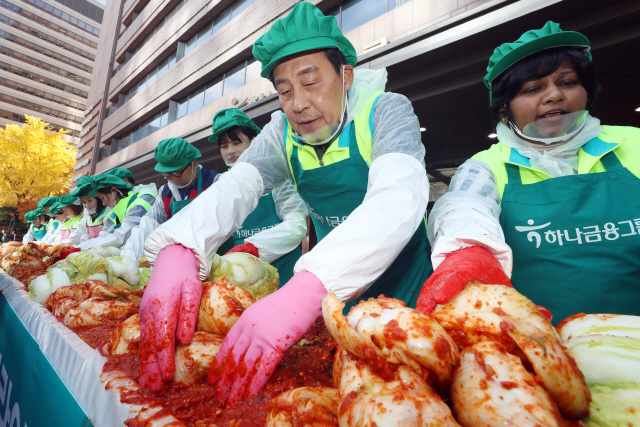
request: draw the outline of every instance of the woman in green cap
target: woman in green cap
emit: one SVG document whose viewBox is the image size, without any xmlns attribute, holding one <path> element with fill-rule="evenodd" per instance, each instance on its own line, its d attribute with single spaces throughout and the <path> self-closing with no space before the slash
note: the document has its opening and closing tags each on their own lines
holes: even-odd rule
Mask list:
<svg viewBox="0 0 640 427">
<path fill-rule="evenodd" d="M 103 222 L 103 228 L 96 237 L 78 244 L 82 251 L 94 247 L 121 247 L 127 240 L 133 228 L 139 224 L 141 219 L 153 205 L 155 197 L 148 192 L 136 193 L 132 192 L 132 186 L 120 178 L 109 173 L 93 176 L 91 185 L 104 205 L 112 209 Z"/>
<path fill-rule="evenodd" d="M 53 218 L 53 217 L 50 213 L 50 208 L 54 203 L 58 202 L 58 197 L 48 197 L 40 200 L 38 203 L 38 207 L 44 209 L 47 215 L 51 217 L 46 225 L 47 227 L 47 234 L 42 240 L 43 241 L 45 240 L 47 235 L 50 235 L 54 232 L 58 224 Z"/>
<path fill-rule="evenodd" d="M 280 277 L 280 283 L 285 284 L 292 277 L 295 264 L 302 254 L 299 246 L 307 231 L 306 220 L 308 210 L 291 182 L 287 182 L 261 197 L 256 208 L 245 220 L 242 225 L 217 251 L 220 255 L 230 252 L 246 252 L 262 259 L 276 267 Z M 230 167 L 234 165 L 242 153 L 250 146 L 251 142 L 260 132 L 259 128 L 241 109 L 231 108 L 218 111 L 213 119 L 212 132 L 209 141 L 218 143 L 224 163 Z"/>
<path fill-rule="evenodd" d="M 235 165 L 186 211 L 153 232 L 145 243 L 145 255 L 155 266 L 141 304 L 141 374 L 141 385 L 157 391 L 173 374 L 174 336 L 182 343 L 188 343 L 193 333 L 201 289 L 199 282 L 210 274 L 207 259 L 246 220 L 264 194 L 291 180 L 308 207 L 320 243 L 297 261 L 292 279 L 274 293 L 253 304 L 243 314 L 227 336 L 210 370 L 209 381 L 217 384 L 217 396 L 222 402 L 231 389 L 226 405 L 232 406 L 244 395 L 260 391 L 287 350 L 302 338 L 321 314 L 323 297 L 332 291 L 343 303 L 385 294 L 415 304 L 419 290 L 431 272 L 424 216 L 430 194 L 419 122 L 407 97 L 385 92 L 386 70 L 353 69 L 358 59 L 354 47 L 342 33 L 334 16 L 326 16 L 309 2 L 297 2 L 287 17 L 278 20 L 254 45 L 253 54 L 262 64 L 262 76 L 271 79 L 278 92 L 280 107 Z"/>
<path fill-rule="evenodd" d="M 97 193 L 92 186 L 92 177 L 84 176 L 79 179 L 77 183 L 77 188 L 70 194 L 79 198 L 81 203 L 84 208 L 83 217 L 78 224 L 78 232 L 73 234 L 68 238 L 60 243 L 76 246 L 83 242 L 97 237 L 103 228 L 103 223 L 109 213 L 109 209 L 103 205 L 102 201 L 97 197 Z"/>
<path fill-rule="evenodd" d="M 133 187 L 132 190 L 133 193 L 149 193 L 155 197 L 159 194 L 155 183 L 143 184 L 136 184 L 133 174 L 130 170 L 123 168 L 115 168 L 106 173 L 108 173 L 119 177 L 122 179 Z"/>
<path fill-rule="evenodd" d="M 55 243 L 70 244 L 73 242 L 78 240 L 79 230 L 79 225 L 83 218 L 83 208 L 80 200 L 77 196 L 70 194 L 59 197 L 58 206 L 62 212 L 66 219 L 60 228 L 60 232 L 58 239 Z"/>
<path fill-rule="evenodd" d="M 198 161 L 202 156 L 199 150 L 184 139 L 176 138 L 170 138 L 160 142 L 154 152 L 154 157 L 157 162 L 155 169 L 162 174 L 168 182 L 160 188 L 159 193 L 162 197 L 157 197 L 153 205 L 132 231 L 130 236 L 121 251 L 121 255 L 126 255 L 138 261 L 143 258 L 144 243 L 149 234 L 156 228 L 167 221 L 190 203 L 205 190 L 211 186 L 219 175 L 218 173 L 198 165 Z"/>
<path fill-rule="evenodd" d="M 60 240 L 59 238 L 63 223 L 65 222 L 66 218 L 59 206 L 59 201 L 49 207 L 49 211 L 54 219 L 53 225 L 42 240 L 41 243 L 46 244 L 53 245 L 57 244 Z"/>
<path fill-rule="evenodd" d="M 439 266 L 426 284 L 420 303 L 427 311 L 453 297 L 470 281 L 509 284 L 508 275 L 515 289 L 552 312 L 554 324 L 578 312 L 640 315 L 640 259 L 638 251 L 640 187 L 640 128 L 604 126 L 587 112 L 598 91 L 588 38 L 578 32 L 562 31 L 557 23 L 548 22 L 543 28 L 526 32 L 519 40 L 498 47 L 490 59 L 485 82 L 490 92 L 490 102 L 497 119 L 498 143 L 464 163 L 451 181 L 449 192 L 437 201 L 429 219 L 430 238 L 434 239 L 433 264 Z"/>
<path fill-rule="evenodd" d="M 42 221 L 43 216 L 38 216 L 39 211 L 45 212 L 42 208 L 38 208 L 37 210 L 28 212 L 24 217 L 27 223 L 31 224 L 27 233 L 23 238 L 23 243 L 33 242 L 38 241 L 46 234 L 46 221 L 44 224 Z"/>
</svg>

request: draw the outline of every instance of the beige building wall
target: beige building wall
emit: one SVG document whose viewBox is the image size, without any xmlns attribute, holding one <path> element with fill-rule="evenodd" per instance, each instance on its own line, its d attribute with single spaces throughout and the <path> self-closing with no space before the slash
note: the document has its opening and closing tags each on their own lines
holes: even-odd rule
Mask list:
<svg viewBox="0 0 640 427">
<path fill-rule="evenodd" d="M 13 124 L 20 124 L 24 114 L 38 117 L 54 126 L 66 129 L 69 133 L 65 138 L 75 145 L 80 143 L 79 135 L 82 130 L 82 124 L 52 115 L 57 113 L 51 110 L 76 116 L 79 121 L 83 121 L 85 109 L 89 105 L 88 98 L 89 86 L 33 64 L 8 55 L 0 55 L 0 61 L 7 65 L 0 68 L 0 78 L 4 84 L 0 84 L 0 92 L 3 96 L 0 109 L 12 113 L 0 118 L 0 125 Z M 97 46 L 90 46 L 76 39 L 69 32 L 77 34 L 94 43 L 98 43 L 98 37 L 74 25 L 67 20 L 46 11 L 26 1 L 8 0 L 14 7 L 0 7 L 0 13 L 5 17 L 0 24 L 0 30 L 51 52 L 95 69 L 94 61 L 79 54 L 43 39 L 18 27 L 27 26 L 36 31 L 44 37 L 50 36 L 61 42 L 82 50 L 91 55 L 97 56 L 98 52 Z M 80 69 L 75 66 L 31 49 L 10 39 L 2 38 L 2 46 L 73 74 L 90 80 L 93 74 Z M 101 23 L 94 20 L 60 2 L 53 0 L 42 0 L 49 10 L 57 9 L 62 14 L 66 14 L 100 29 Z M 83 92 L 85 96 L 52 86 L 46 79 L 50 79 L 56 82 Z M 34 104 L 33 109 L 5 102 L 4 96 Z M 90 5 L 103 9 L 104 5 L 93 0 L 86 0 Z M 50 28 L 41 18 L 59 27 L 60 31 Z M 70 102 L 76 103 L 78 108 L 70 106 Z M 10 24 L 6 18 L 13 20 Z"/>
</svg>

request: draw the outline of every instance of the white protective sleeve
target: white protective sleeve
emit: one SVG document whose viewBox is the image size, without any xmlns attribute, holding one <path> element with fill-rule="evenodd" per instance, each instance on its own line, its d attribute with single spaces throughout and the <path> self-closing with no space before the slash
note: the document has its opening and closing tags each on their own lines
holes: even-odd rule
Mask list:
<svg viewBox="0 0 640 427">
<path fill-rule="evenodd" d="M 159 193 L 157 187 L 155 183 L 150 183 L 148 184 L 138 184 L 133 187 L 132 190 L 133 193 L 137 193 L 145 191 L 151 192 L 155 197 L 157 197 Z"/>
<path fill-rule="evenodd" d="M 26 243 L 33 242 L 37 239 L 35 239 L 35 235 L 33 233 L 33 225 L 29 225 L 29 228 L 27 234 L 23 237 L 23 241 L 21 242 Z"/>
<path fill-rule="evenodd" d="M 87 227 L 87 222 L 90 218 L 89 214 L 85 213 L 80 221 L 79 220 L 78 227 L 72 231 L 69 237 L 59 243 L 74 246 L 78 246 L 82 242 L 89 240 L 89 235 Z"/>
<path fill-rule="evenodd" d="M 124 217 L 120 227 L 116 229 L 114 223 L 107 217 L 103 222 L 103 228 L 99 235 L 95 238 L 82 242 L 79 246 L 81 250 L 86 250 L 92 247 L 113 247 L 120 248 L 127 240 L 133 228 L 139 224 L 141 219 L 148 211 L 141 206 L 136 205 L 129 210 Z M 146 194 L 139 197 L 153 206 L 155 198 Z"/>
<path fill-rule="evenodd" d="M 161 197 L 156 197 L 155 201 L 151 208 L 141 219 L 139 224 L 132 229 L 129 237 L 121 251 L 122 256 L 126 255 L 139 262 L 144 256 L 144 245 L 147 238 L 159 225 L 167 221 L 168 219 L 163 201 Z M 162 195 L 163 185 L 158 192 Z"/>
<path fill-rule="evenodd" d="M 418 120 L 408 99 L 402 95 L 387 93 L 379 97 L 374 116 L 373 161 L 369 175 L 369 190 L 373 194 L 365 196 L 365 203 L 355 211 L 357 220 L 350 221 L 353 225 L 334 229 L 332 241 L 341 243 L 331 246 L 331 250 L 342 253 L 341 241 L 349 241 L 352 252 L 343 256 L 352 263 L 355 255 L 368 253 L 358 260 L 359 265 L 340 263 L 327 269 L 325 261 L 313 256 L 316 248 L 301 258 L 298 263 L 304 262 L 305 268 L 316 273 L 326 287 L 340 294 L 341 299 L 361 294 L 384 270 L 382 261 L 369 253 L 379 247 L 390 265 L 414 233 L 426 210 L 429 189 L 424 164 L 424 147 L 421 142 Z M 199 260 L 201 278 L 206 278 L 209 271 L 207 256 L 218 248 L 242 223 L 246 217 L 256 206 L 259 197 L 291 179 L 283 141 L 284 115 L 279 111 L 272 114 L 272 118 L 228 173 L 224 174 L 215 185 L 216 191 L 208 190 L 175 217 L 158 228 L 148 238 L 145 247 L 145 254 L 152 263 L 160 250 L 171 244 L 180 244 L 193 250 Z M 386 81 L 386 70 L 355 70 L 354 83 L 349 91 L 349 113 L 346 124 L 353 120 L 373 94 L 384 89 Z M 387 209 L 397 213 L 400 206 L 410 209 L 390 224 L 380 224 L 378 209 Z M 379 243 L 380 235 L 385 235 L 389 229 L 397 232 L 391 242 Z M 357 231 L 365 234 L 356 236 L 361 241 L 353 255 L 354 239 L 349 234 Z M 361 271 L 367 271 L 363 278 L 350 283 L 341 283 L 344 279 L 359 276 Z M 380 203 L 381 194 L 388 198 L 383 207 Z M 382 159 L 378 166 L 374 168 L 377 159 Z M 314 268 L 314 262 L 318 262 L 318 268 Z M 391 217 L 385 216 L 387 223 Z"/>
<path fill-rule="evenodd" d="M 494 254 L 509 277 L 511 276 L 513 259 L 510 247 L 506 244 L 504 234 L 499 219 L 501 210 L 500 205 L 500 196 L 494 176 L 489 167 L 482 161 L 470 159 L 460 166 L 451 181 L 448 193 L 444 194 L 435 204 L 428 218 L 428 236 L 432 246 L 432 253 L 431 258 L 434 269 L 438 267 L 447 255 L 460 249 L 472 246 L 479 246 L 487 249 Z"/>
<path fill-rule="evenodd" d="M 45 235 L 41 240 L 40 242 L 44 244 L 49 244 L 49 239 L 51 239 L 56 229 L 56 228 L 53 227 L 53 224 L 54 218 L 50 219 L 50 225 L 49 229 Z"/>
<path fill-rule="evenodd" d="M 51 245 L 55 245 L 60 243 L 60 235 L 63 224 L 62 221 L 50 236 L 48 233 L 45 237 L 46 241 L 42 242 Z"/>
<path fill-rule="evenodd" d="M 274 227 L 260 232 L 246 239 L 245 242 L 253 244 L 258 250 L 261 259 L 268 263 L 272 263 L 284 255 L 286 255 L 300 245 L 307 232 L 306 216 L 308 215 L 308 209 L 290 180 L 273 190 L 271 194 L 274 200 L 277 215 L 283 222 Z"/>
<path fill-rule="evenodd" d="M 149 262 L 153 264 L 159 252 L 167 246 L 175 244 L 179 244 L 193 251 L 200 264 L 200 277 L 204 281 L 209 274 L 210 266 L 207 260 L 208 255 L 216 251 L 242 224 L 246 218 L 256 208 L 259 198 L 265 191 L 262 183 L 262 179 L 255 167 L 246 163 L 236 163 L 230 171 L 222 175 L 218 181 L 170 219 L 153 231 L 146 240 L 144 252 Z"/>
</svg>

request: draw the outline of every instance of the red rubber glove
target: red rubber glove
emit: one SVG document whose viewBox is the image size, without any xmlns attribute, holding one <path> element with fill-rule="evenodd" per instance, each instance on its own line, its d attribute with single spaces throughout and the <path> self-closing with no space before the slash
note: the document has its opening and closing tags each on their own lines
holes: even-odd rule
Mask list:
<svg viewBox="0 0 640 427">
<path fill-rule="evenodd" d="M 259 258 L 259 254 L 258 250 L 253 244 L 249 243 L 245 243 L 236 246 L 229 250 L 225 255 L 230 253 L 237 252 L 242 252 L 250 254 L 258 258 Z"/>
<path fill-rule="evenodd" d="M 176 333 L 179 343 L 189 344 L 195 331 L 202 290 L 202 284 L 199 278 L 199 265 L 193 252 L 180 245 L 170 245 L 163 249 L 156 258 L 150 279 L 146 287 L 140 306 L 140 324 L 141 328 L 140 345 L 140 385 L 156 392 L 162 389 L 164 382 L 172 379 L 175 369 L 175 349 Z"/>
<path fill-rule="evenodd" d="M 262 390 L 283 357 L 283 353 L 300 341 L 313 325 L 317 318 L 322 315 L 322 299 L 327 293 L 326 289 L 315 275 L 306 271 L 302 271 L 294 276 L 284 287 L 251 305 L 244 312 L 226 336 L 213 363 L 208 376 L 209 384 L 217 384 L 215 397 L 220 403 L 227 399 L 226 408 L 232 408 L 245 396 L 249 396 Z"/>
<path fill-rule="evenodd" d="M 503 270 L 500 264 L 493 254 L 486 249 L 476 246 L 472 246 L 454 252 L 448 255 L 424 284 L 417 302 L 416 310 L 429 313 L 433 311 L 437 304 L 445 304 L 453 298 L 469 283 L 478 282 L 485 284 L 497 284 L 512 287 L 509 279 Z"/>
</svg>

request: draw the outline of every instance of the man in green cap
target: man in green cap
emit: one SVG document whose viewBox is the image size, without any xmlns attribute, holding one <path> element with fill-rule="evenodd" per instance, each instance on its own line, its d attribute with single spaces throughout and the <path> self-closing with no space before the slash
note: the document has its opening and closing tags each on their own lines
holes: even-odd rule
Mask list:
<svg viewBox="0 0 640 427">
<path fill-rule="evenodd" d="M 423 289 L 417 308 L 430 311 L 438 304 L 446 303 L 470 282 L 511 285 L 535 303 L 550 310 L 555 324 L 578 312 L 640 315 L 640 261 L 638 244 L 640 193 L 640 128 L 603 125 L 587 112 L 599 88 L 587 37 L 577 32 L 563 31 L 557 23 L 549 21 L 542 28 L 528 31 L 514 42 L 498 46 L 489 60 L 485 81 L 497 126 L 498 143 L 477 154 L 460 166 L 450 183 L 449 192 L 436 202 L 429 218 L 429 232 L 433 242 L 432 262 L 437 268 Z"/>
<path fill-rule="evenodd" d="M 309 209 L 320 243 L 297 261 L 294 277 L 276 292 L 248 307 L 227 336 L 210 370 L 209 382 L 217 384 L 217 398 L 232 407 L 243 396 L 260 391 L 282 358 L 282 354 L 301 339 L 321 314 L 323 297 L 332 291 L 343 303 L 383 295 L 402 299 L 412 306 L 431 269 L 424 217 L 429 194 L 419 122 L 407 97 L 385 92 L 386 70 L 354 70 L 357 60 L 355 49 L 340 30 L 334 16 L 326 16 L 309 2 L 298 2 L 287 17 L 277 20 L 268 32 L 254 43 L 253 54 L 262 64 L 261 75 L 274 82 L 283 112 L 278 111 L 229 172 L 187 210 L 153 232 L 146 241 L 145 254 L 155 267 L 141 304 L 141 347 L 146 351 L 141 364 L 141 385 L 157 391 L 173 374 L 174 336 L 182 343 L 190 342 L 197 312 L 189 308 L 199 302 L 200 290 L 197 279 L 205 279 L 209 273 L 207 258 L 243 223 L 264 194 L 291 180 Z"/>
<path fill-rule="evenodd" d="M 41 208 L 39 208 L 34 211 L 27 212 L 24 217 L 27 223 L 31 224 L 27 233 L 23 238 L 23 243 L 33 242 L 38 241 L 46 234 L 46 223 L 42 223 L 42 217 L 44 216 L 44 210 Z M 39 216 L 38 213 L 42 213 L 43 215 Z"/>
<path fill-rule="evenodd" d="M 123 168 L 115 168 L 107 172 L 108 173 L 117 176 L 132 186 L 132 190 L 134 193 L 143 192 L 148 192 L 154 194 L 156 197 L 158 193 L 155 183 L 143 184 L 136 184 L 133 174 L 130 170 Z"/>
<path fill-rule="evenodd" d="M 143 192 L 133 193 L 131 185 L 115 175 L 105 173 L 92 177 L 91 185 L 104 205 L 112 210 L 103 221 L 103 226 L 97 237 L 82 242 L 78 245 L 83 251 L 93 247 L 121 247 L 129 237 L 132 229 L 139 224 L 141 219 L 151 208 L 156 198 L 152 192 Z"/>
<path fill-rule="evenodd" d="M 130 236 L 122 250 L 120 255 L 126 255 L 138 261 L 143 257 L 144 242 L 150 233 L 194 200 L 198 195 L 211 186 L 219 175 L 216 171 L 206 169 L 198 165 L 198 161 L 202 156 L 198 149 L 183 139 L 177 138 L 170 138 L 160 142 L 154 152 L 154 157 L 157 162 L 155 170 L 161 173 L 168 182 L 160 188 L 159 193 L 161 197 L 157 197 L 152 207 L 140 221 L 139 225 L 133 228 Z"/>
</svg>

